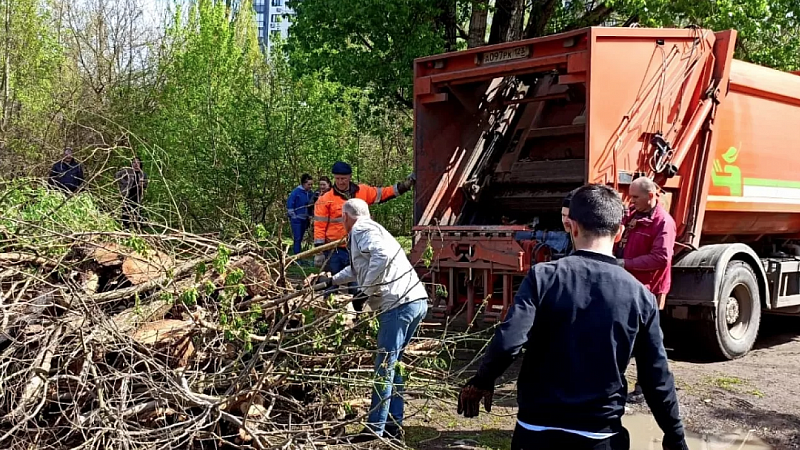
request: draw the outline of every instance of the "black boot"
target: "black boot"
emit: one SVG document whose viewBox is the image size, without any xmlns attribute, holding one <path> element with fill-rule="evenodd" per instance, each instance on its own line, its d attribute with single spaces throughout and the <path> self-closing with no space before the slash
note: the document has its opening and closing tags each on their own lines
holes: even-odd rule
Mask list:
<svg viewBox="0 0 800 450">
<path fill-rule="evenodd" d="M 641 386 L 636 382 L 634 391 L 628 394 L 627 401 L 628 403 L 637 404 L 641 404 L 645 401 L 643 394 Z"/>
</svg>

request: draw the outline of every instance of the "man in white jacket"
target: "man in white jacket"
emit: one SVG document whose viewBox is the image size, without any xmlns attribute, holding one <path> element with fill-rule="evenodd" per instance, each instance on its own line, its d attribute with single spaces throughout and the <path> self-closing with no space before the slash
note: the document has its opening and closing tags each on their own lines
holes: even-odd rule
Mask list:
<svg viewBox="0 0 800 450">
<path fill-rule="evenodd" d="M 375 360 L 376 375 L 367 427 L 359 434 L 350 439 L 350 443 L 363 442 L 386 435 L 402 439 L 402 424 L 404 412 L 404 382 L 401 372 L 394 367 L 402 359 L 403 351 L 410 341 L 427 312 L 427 293 L 399 243 L 385 228 L 371 219 L 367 203 L 360 199 L 350 199 L 344 203 L 342 210 L 344 226 L 348 234 L 348 246 L 351 264 L 331 278 L 329 274 L 321 274 L 316 280 L 329 285 L 345 285 L 352 281 L 356 282 L 369 309 L 378 313 L 379 327 L 377 342 L 379 348 Z"/>
</svg>

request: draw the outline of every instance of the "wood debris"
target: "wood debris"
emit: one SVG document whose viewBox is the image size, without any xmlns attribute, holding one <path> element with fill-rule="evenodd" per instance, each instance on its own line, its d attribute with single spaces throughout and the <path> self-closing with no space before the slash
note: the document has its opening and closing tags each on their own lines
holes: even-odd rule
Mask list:
<svg viewBox="0 0 800 450">
<path fill-rule="evenodd" d="M 77 235 L 64 237 L 65 252 L 55 255 L 44 248 L 36 249 L 23 236 L 0 247 L 0 444 L 10 448 L 62 449 L 67 448 L 241 448 L 319 448 L 344 431 L 345 416 L 356 410 L 366 415 L 372 378 L 374 335 L 369 318 L 357 319 L 347 296 L 323 298 L 304 287 L 275 281 L 288 279 L 284 267 L 293 259 L 248 241 L 220 242 L 186 233 L 158 239 L 124 233 L 88 238 Z M 440 347 L 427 341 L 409 349 L 411 353 L 435 354 Z M 138 243 L 135 249 L 127 245 L 134 240 Z"/>
</svg>

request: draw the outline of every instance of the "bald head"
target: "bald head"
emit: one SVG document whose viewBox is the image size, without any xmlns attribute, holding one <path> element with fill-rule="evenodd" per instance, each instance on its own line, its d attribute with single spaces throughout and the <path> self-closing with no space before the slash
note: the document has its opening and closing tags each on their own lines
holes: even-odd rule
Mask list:
<svg viewBox="0 0 800 450">
<path fill-rule="evenodd" d="M 632 203 L 637 211 L 644 212 L 648 212 L 657 206 L 659 187 L 652 179 L 645 177 L 639 177 L 632 182 L 629 188 L 629 193 Z"/>
</svg>

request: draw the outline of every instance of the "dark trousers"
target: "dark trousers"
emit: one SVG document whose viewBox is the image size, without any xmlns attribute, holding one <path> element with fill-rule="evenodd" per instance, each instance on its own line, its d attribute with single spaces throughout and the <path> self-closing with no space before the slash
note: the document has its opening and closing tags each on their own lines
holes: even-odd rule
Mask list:
<svg viewBox="0 0 800 450">
<path fill-rule="evenodd" d="M 302 243 L 309 225 L 308 219 L 291 219 L 291 229 L 293 236 L 293 254 L 298 255 L 302 250 Z"/>
<path fill-rule="evenodd" d="M 142 220 L 140 212 L 141 204 L 135 199 L 127 198 L 123 200 L 122 211 L 122 224 L 124 228 L 129 228 L 133 227 L 137 228 Z"/>
<path fill-rule="evenodd" d="M 350 265 L 350 258 L 349 251 L 345 248 L 341 247 L 331 251 L 325 252 L 325 259 L 328 261 L 323 271 L 329 271 L 331 275 L 335 275 Z M 352 282 L 347 285 L 351 288 L 346 291 L 354 296 L 356 293 L 356 289 L 352 288 L 357 284 Z M 343 292 L 340 288 L 332 287 L 325 291 L 326 295 L 336 290 Z"/>
<path fill-rule="evenodd" d="M 630 450 L 630 437 L 627 431 L 623 428 L 612 437 L 605 439 L 593 439 L 575 434 L 561 431 L 530 431 L 517 424 L 513 434 L 511 450 L 626 450 Z"/>
</svg>

